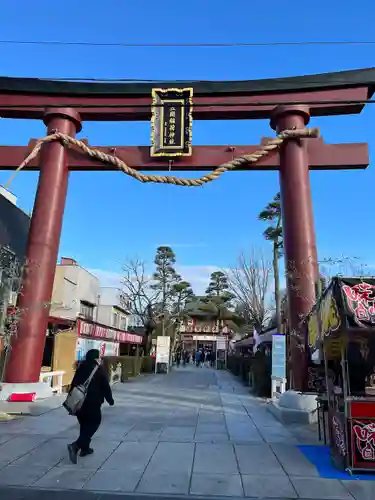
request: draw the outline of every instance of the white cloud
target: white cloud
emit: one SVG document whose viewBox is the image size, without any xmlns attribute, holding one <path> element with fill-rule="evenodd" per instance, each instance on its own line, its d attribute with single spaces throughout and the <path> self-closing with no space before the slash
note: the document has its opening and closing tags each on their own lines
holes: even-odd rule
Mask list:
<svg viewBox="0 0 375 500">
<path fill-rule="evenodd" d="M 183 279 L 191 283 L 193 290 L 196 295 L 203 295 L 208 285 L 211 273 L 220 270 L 218 267 L 209 265 L 207 266 L 176 266 L 177 272 L 181 275 Z"/>
<path fill-rule="evenodd" d="M 182 277 L 185 280 L 191 283 L 194 293 L 198 295 L 203 295 L 208 284 L 211 273 L 220 269 L 218 267 L 209 265 L 205 266 L 197 266 L 177 265 L 176 270 Z M 99 279 L 102 287 L 103 286 L 121 287 L 121 279 L 122 277 L 120 272 L 109 271 L 100 269 L 89 269 L 89 271 Z"/>
<path fill-rule="evenodd" d="M 119 273 L 114 272 L 100 269 L 88 269 L 88 271 L 98 278 L 100 282 L 101 286 L 116 287 L 121 287 L 121 274 Z"/>
</svg>

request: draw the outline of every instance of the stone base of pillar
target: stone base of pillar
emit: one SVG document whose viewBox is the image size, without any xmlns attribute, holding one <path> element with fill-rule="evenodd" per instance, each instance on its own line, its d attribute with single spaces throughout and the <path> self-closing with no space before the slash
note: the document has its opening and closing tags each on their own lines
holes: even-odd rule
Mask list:
<svg viewBox="0 0 375 500">
<path fill-rule="evenodd" d="M 279 420 L 285 424 L 294 424 L 305 425 L 317 423 L 317 395 L 307 394 L 302 394 L 292 390 L 288 390 L 281 395 L 277 401 L 272 401 L 267 405 L 267 409 Z"/>
<path fill-rule="evenodd" d="M 9 397 L 13 394 L 25 394 L 36 393 L 36 400 L 45 399 L 53 396 L 53 392 L 52 387 L 47 384 L 43 382 L 36 382 L 34 383 L 2 383 L 0 387 L 0 401 L 8 401 Z"/>
</svg>

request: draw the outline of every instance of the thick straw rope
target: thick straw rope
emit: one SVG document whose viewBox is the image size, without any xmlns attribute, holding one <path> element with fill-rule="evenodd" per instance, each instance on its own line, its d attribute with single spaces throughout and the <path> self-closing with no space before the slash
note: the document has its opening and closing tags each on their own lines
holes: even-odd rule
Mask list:
<svg viewBox="0 0 375 500">
<path fill-rule="evenodd" d="M 310 129 L 293 129 L 280 132 L 275 139 L 270 139 L 256 151 L 252 153 L 237 157 L 228 162 L 221 165 L 212 172 L 199 178 L 181 178 L 174 176 L 154 175 L 144 174 L 128 166 L 124 161 L 117 157 L 89 147 L 83 142 L 60 132 L 56 132 L 39 140 L 31 152 L 20 165 L 5 185 L 6 189 L 10 185 L 16 174 L 26 167 L 30 162 L 38 156 L 43 145 L 55 141 L 59 141 L 65 147 L 75 147 L 85 154 L 104 163 L 108 163 L 115 166 L 126 174 L 141 182 L 166 183 L 181 186 L 201 186 L 207 183 L 218 179 L 224 172 L 235 169 L 243 165 L 254 164 L 269 154 L 274 152 L 288 139 L 319 137 L 319 129 L 314 128 Z"/>
</svg>

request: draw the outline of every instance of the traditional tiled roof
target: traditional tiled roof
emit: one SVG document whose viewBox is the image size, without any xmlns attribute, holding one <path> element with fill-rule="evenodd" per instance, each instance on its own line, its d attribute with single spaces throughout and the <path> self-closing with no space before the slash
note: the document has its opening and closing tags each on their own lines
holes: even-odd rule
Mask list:
<svg viewBox="0 0 375 500">
<path fill-rule="evenodd" d="M 213 94 L 234 94 L 249 93 L 254 94 L 277 93 L 285 93 L 306 90 L 304 91 L 326 90 L 364 86 L 368 87 L 368 98 L 375 90 L 375 68 L 365 68 L 361 69 L 293 77 L 234 81 L 200 81 L 144 82 L 138 81 L 116 82 L 82 82 L 62 81 L 32 78 L 0 77 L 0 92 L 35 94 L 64 95 L 73 95 L 98 96 L 109 94 L 113 97 L 145 95 L 149 95 L 152 88 L 156 86 L 164 88 L 171 87 L 193 87 L 195 95 L 209 96 Z"/>
</svg>

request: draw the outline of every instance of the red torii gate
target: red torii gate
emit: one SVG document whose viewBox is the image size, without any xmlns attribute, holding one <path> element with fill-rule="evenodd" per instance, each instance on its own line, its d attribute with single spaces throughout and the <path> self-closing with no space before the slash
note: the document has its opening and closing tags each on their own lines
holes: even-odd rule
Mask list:
<svg viewBox="0 0 375 500">
<path fill-rule="evenodd" d="M 6 383 L 33 383 L 39 380 L 49 308 L 40 305 L 50 303 L 68 184 L 69 171 L 82 170 L 92 171 L 111 170 L 116 168 L 84 156 L 72 149 L 68 149 L 59 141 L 43 144 L 40 158 L 28 165 L 27 170 L 40 170 L 39 180 L 29 235 L 26 257 L 28 264 L 18 305 L 22 312 L 17 335 L 13 338 L 11 355 L 6 367 Z M 178 82 L 178 87 L 194 87 L 194 118 L 203 120 L 270 119 L 272 128 L 279 132 L 295 128 L 304 129 L 311 116 L 320 116 L 359 113 L 375 89 L 375 69 L 367 69 L 301 77 L 248 81 L 216 82 Z M 255 170 L 279 170 L 282 207 L 290 330 L 297 331 L 301 319 L 311 308 L 315 300 L 318 277 L 317 256 L 310 189 L 309 170 L 366 168 L 369 162 L 367 144 L 328 145 L 321 139 L 297 139 L 287 139 L 276 154 L 244 169 Z M 151 119 L 151 95 L 152 85 L 144 83 L 98 83 L 68 82 L 13 78 L 0 78 L 0 117 L 42 119 L 46 125 L 48 134 L 59 132 L 73 137 L 81 130 L 83 121 L 143 121 Z M 191 157 L 173 158 L 173 171 L 194 170 L 211 170 L 235 157 L 257 150 L 260 146 L 195 146 Z M 114 146 L 96 148 L 106 153 L 115 154 L 136 170 L 170 170 L 170 164 L 163 159 L 151 158 L 149 147 L 130 147 Z M 0 169 L 14 171 L 30 152 L 35 141 L 26 146 L 0 146 Z M 304 372 L 301 365 L 301 353 L 292 348 L 293 386 L 297 389 L 302 388 Z M 168 82 L 157 85 L 164 88 L 173 87 L 177 83 Z"/>
</svg>

